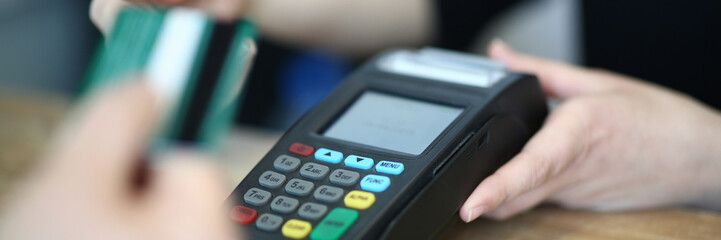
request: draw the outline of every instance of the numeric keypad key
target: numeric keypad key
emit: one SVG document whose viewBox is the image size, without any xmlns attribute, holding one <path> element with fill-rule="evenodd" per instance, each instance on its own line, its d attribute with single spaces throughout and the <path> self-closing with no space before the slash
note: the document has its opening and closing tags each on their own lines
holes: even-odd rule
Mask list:
<svg viewBox="0 0 721 240">
<path fill-rule="evenodd" d="M 323 186 L 318 187 L 314 193 L 313 197 L 317 200 L 330 203 L 338 201 L 343 195 L 344 191 L 340 188 L 325 185 L 321 185 Z"/>
<path fill-rule="evenodd" d="M 256 223 L 256 227 L 262 230 L 270 232 L 279 229 L 283 222 L 283 220 L 280 216 L 272 215 L 274 214 L 264 213 L 266 214 L 262 214 L 257 220 Z"/>
<path fill-rule="evenodd" d="M 286 185 L 285 187 L 285 191 L 290 194 L 303 197 L 304 196 L 306 196 L 313 190 L 314 184 L 311 182 L 299 179 L 291 179 Z"/>
<path fill-rule="evenodd" d="M 274 168 L 280 171 L 287 172 L 292 172 L 294 171 L 299 167 L 301 162 L 299 158 L 289 156 L 284 154 L 277 157 L 274 162 Z"/>
<path fill-rule="evenodd" d="M 281 186 L 284 182 L 286 178 L 286 176 L 282 174 L 271 171 L 266 171 L 260 176 L 259 181 L 260 185 L 271 189 L 275 189 Z"/>
<path fill-rule="evenodd" d="M 328 207 L 324 205 L 316 203 L 307 202 L 302 205 L 301 206 L 298 211 L 300 217 L 312 220 L 317 220 L 321 218 L 327 211 Z"/>
<path fill-rule="evenodd" d="M 261 206 L 265 204 L 269 201 L 271 197 L 271 193 L 267 191 L 256 188 L 251 188 L 245 193 L 243 198 L 246 203 L 257 206 Z"/>
<path fill-rule="evenodd" d="M 331 174 L 329 178 L 330 182 L 334 184 L 342 186 L 347 187 L 354 185 L 358 180 L 360 176 L 361 175 L 357 172 L 352 171 L 343 169 L 335 169 Z"/>
<path fill-rule="evenodd" d="M 298 206 L 300 202 L 296 199 L 284 196 L 277 196 L 271 203 L 271 209 L 274 211 L 285 214 L 293 212 Z"/>
<path fill-rule="evenodd" d="M 314 163 L 307 163 L 302 166 L 300 171 L 300 175 L 304 177 L 316 180 L 319 180 L 325 177 L 329 171 L 329 167 L 320 164 Z"/>
</svg>

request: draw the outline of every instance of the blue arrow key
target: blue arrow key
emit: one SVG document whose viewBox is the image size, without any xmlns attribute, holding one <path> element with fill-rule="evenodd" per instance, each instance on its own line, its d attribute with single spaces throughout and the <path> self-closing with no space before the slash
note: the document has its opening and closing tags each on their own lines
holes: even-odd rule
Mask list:
<svg viewBox="0 0 721 240">
<path fill-rule="evenodd" d="M 321 148 L 316 151 L 314 157 L 318 160 L 319 160 L 332 163 L 339 163 L 343 158 L 343 154 L 340 152 L 332 150 L 325 148 Z"/>
<path fill-rule="evenodd" d="M 345 165 L 350 167 L 362 169 L 366 170 L 371 168 L 374 164 L 374 162 L 372 158 L 362 157 L 355 155 L 350 155 L 344 161 Z"/>
</svg>

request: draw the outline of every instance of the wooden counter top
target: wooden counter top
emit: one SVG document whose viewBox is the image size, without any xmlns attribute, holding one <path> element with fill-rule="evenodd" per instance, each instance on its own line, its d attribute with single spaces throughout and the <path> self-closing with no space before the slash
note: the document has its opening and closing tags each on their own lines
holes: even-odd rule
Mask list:
<svg viewBox="0 0 721 240">
<path fill-rule="evenodd" d="M 483 219 L 467 224 L 461 222 L 455 225 L 446 235 L 444 239 L 581 239 L 586 240 L 609 239 L 635 239 L 639 240 L 676 239 L 721 239 L 721 214 L 714 212 L 707 212 L 691 209 L 676 208 L 629 212 L 618 212 L 614 213 L 567 210 L 551 206 L 541 206 L 529 212 L 504 221 L 495 221 L 487 219 Z"/>
</svg>

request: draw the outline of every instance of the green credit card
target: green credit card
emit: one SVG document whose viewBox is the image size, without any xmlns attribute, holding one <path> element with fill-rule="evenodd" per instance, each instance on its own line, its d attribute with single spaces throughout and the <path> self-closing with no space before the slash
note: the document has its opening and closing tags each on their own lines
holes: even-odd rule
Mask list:
<svg viewBox="0 0 721 240">
<path fill-rule="evenodd" d="M 171 144 L 187 144 L 210 150 L 217 149 L 220 141 L 231 124 L 242 94 L 246 76 L 256 52 L 255 43 L 256 29 L 252 23 L 244 20 L 227 23 L 215 21 L 199 10 L 186 8 L 174 8 L 165 10 L 133 8 L 122 9 L 119 14 L 112 32 L 98 50 L 88 72 L 82 95 L 125 81 L 140 79 L 147 82 L 158 97 L 162 111 L 162 124 L 153 145 L 153 150 L 159 150 Z"/>
</svg>

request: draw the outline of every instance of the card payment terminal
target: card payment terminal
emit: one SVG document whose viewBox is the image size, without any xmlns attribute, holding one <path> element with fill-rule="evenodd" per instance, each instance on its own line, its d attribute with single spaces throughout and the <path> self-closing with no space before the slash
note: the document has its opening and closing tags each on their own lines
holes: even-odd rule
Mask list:
<svg viewBox="0 0 721 240">
<path fill-rule="evenodd" d="M 422 239 L 441 237 L 444 230 L 458 219 L 457 210 L 480 182 L 517 153 L 532 134 L 539 129 L 547 113 L 545 99 L 535 76 L 505 71 L 504 65 L 477 56 L 430 48 L 419 50 L 393 50 L 380 55 L 360 68 L 324 100 L 291 127 L 235 189 L 228 201 L 231 206 L 230 219 L 243 227 L 251 239 Z"/>
</svg>

